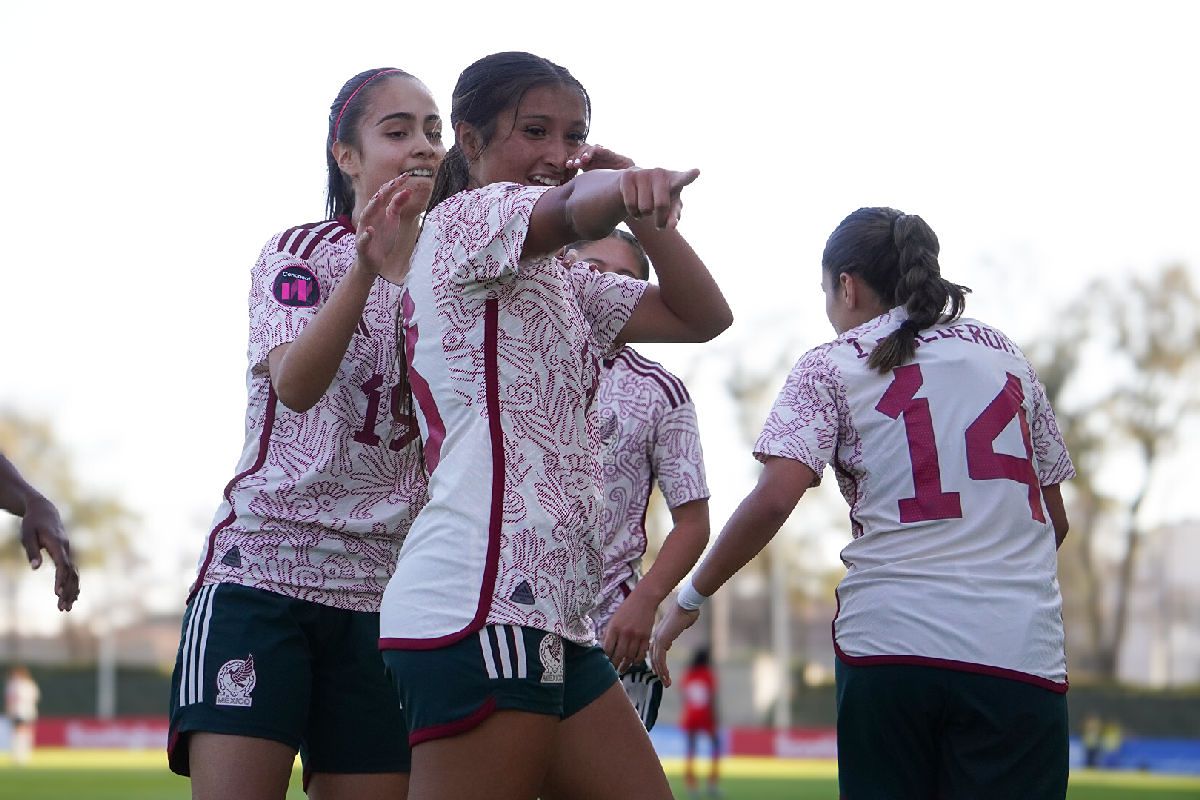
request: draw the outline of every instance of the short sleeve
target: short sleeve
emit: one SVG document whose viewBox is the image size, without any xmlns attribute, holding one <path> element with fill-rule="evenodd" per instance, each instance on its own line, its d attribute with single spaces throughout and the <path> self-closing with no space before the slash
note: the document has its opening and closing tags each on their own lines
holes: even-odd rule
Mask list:
<svg viewBox="0 0 1200 800">
<path fill-rule="evenodd" d="M 564 263 L 568 270 L 568 276 L 580 308 L 591 328 L 593 339 L 603 351 L 607 351 L 614 343 L 635 309 L 646 288 L 645 282 L 620 275 L 593 270 L 586 262 Z"/>
<path fill-rule="evenodd" d="M 293 341 L 307 325 L 325 301 L 331 288 L 328 276 L 320 273 L 317 267 L 287 252 L 278 251 L 276 236 L 263 250 L 252 271 L 249 310 L 250 333 L 248 355 L 252 367 L 260 367 L 266 360 L 269 353 L 279 345 Z"/>
<path fill-rule="evenodd" d="M 659 419 L 651 449 L 651 461 L 653 470 L 668 507 L 673 509 L 688 502 L 709 498 L 710 494 L 707 484 L 696 415 L 693 403 L 689 400 L 669 410 Z"/>
<path fill-rule="evenodd" d="M 1040 484 L 1044 486 L 1055 485 L 1074 478 L 1076 473 L 1054 413 L 1048 400 L 1045 389 L 1032 365 L 1028 365 L 1028 381 L 1031 388 L 1030 424 L 1033 452 Z"/>
<path fill-rule="evenodd" d="M 836 397 L 838 381 L 824 348 L 818 348 L 803 356 L 792 369 L 765 423 L 754 449 L 755 456 L 761 461 L 770 456 L 789 458 L 807 466 L 814 472 L 818 484 L 825 466 L 833 460 L 838 442 L 839 423 Z"/>
<path fill-rule="evenodd" d="M 534 206 L 549 187 L 524 186 L 516 183 L 496 183 L 474 190 L 462 192 L 439 204 L 431 213 L 426 224 L 436 226 L 439 239 L 434 258 L 446 268 L 453 281 L 461 285 L 472 283 L 489 283 L 507 279 L 517 273 Z"/>
</svg>

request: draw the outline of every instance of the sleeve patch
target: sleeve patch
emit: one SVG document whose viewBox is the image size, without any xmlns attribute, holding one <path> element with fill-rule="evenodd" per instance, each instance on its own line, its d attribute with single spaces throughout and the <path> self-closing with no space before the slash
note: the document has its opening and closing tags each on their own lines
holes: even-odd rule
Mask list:
<svg viewBox="0 0 1200 800">
<path fill-rule="evenodd" d="M 276 301 L 285 306 L 290 307 L 306 308 L 315 306 L 319 303 L 320 288 L 316 277 L 307 267 L 297 264 L 292 264 L 282 268 L 277 274 L 273 282 L 272 293 Z"/>
</svg>

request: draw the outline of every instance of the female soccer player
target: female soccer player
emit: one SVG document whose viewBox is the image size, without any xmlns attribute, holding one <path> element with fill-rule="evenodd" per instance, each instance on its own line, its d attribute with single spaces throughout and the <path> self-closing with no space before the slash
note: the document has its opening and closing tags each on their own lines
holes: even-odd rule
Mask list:
<svg viewBox="0 0 1200 800">
<path fill-rule="evenodd" d="M 600 598 L 592 615 L 599 639 L 615 665 L 629 667 L 621 673 L 621 683 L 648 731 L 654 726 L 662 696 L 662 682 L 645 664 L 645 654 L 658 607 L 701 556 L 709 536 L 708 490 L 694 404 L 682 380 L 625 344 L 604 357 L 594 410 L 603 474 L 600 526 L 603 563 Z M 651 260 L 638 238 L 619 228 L 605 239 L 572 244 L 565 257 L 570 261 L 583 261 L 596 270 L 649 281 Z M 641 563 L 647 547 L 645 520 L 651 492 L 656 479 L 674 521 L 651 570 L 643 577 Z M 651 226 L 635 221 L 631 222 L 653 250 L 659 233 Z"/>
<path fill-rule="evenodd" d="M 837 590 L 838 610 L 834 623 L 838 709 L 838 754 L 842 795 L 847 798 L 1063 798 L 1067 779 L 1066 669 L 1055 551 L 1068 529 L 1059 484 L 1075 474 L 1044 390 L 1028 361 L 1002 332 L 981 322 L 960 318 L 967 290 L 941 277 L 937 236 L 921 218 L 886 208 L 862 208 L 847 217 L 829 237 L 822 261 L 827 314 L 839 337 L 805 354 L 792 370 L 755 448 L 764 472 L 657 628 L 651 661 L 669 686 L 664 654 L 680 631 L 695 621 L 700 605 L 768 542 L 827 464 L 832 464 L 849 507 L 853 541 L 841 552 L 848 571 Z"/>
<path fill-rule="evenodd" d="M 597 532 L 599 468 L 587 423 L 601 356 L 619 339 L 707 340 L 731 323 L 730 311 L 706 269 L 673 229 L 679 219 L 680 193 L 699 173 L 656 169 L 602 169 L 619 163 L 607 150 L 586 146 L 590 104 L 583 88 L 564 68 L 525 52 L 488 55 L 465 70 L 456 85 L 451 116 L 457 138 L 440 172 L 403 301 L 408 362 L 430 476 L 430 500 L 415 522 L 384 596 L 380 644 L 401 696 L 414 747 L 411 795 L 415 798 L 671 797 L 662 769 L 596 638 L 588 614 L 599 593 L 601 558 Z M 603 237 L 629 215 L 653 222 L 673 256 L 662 260 L 658 287 L 569 264 L 555 254 L 570 241 Z M 576 164 L 592 169 L 574 177 Z"/>
<path fill-rule="evenodd" d="M 397 325 L 402 287 L 436 169 L 444 153 L 438 109 L 423 83 L 398 69 L 364 71 L 345 84 L 330 109 L 327 149 L 329 220 L 292 227 L 270 239 L 252 272 L 246 444 L 207 542 L 189 602 L 173 681 L 170 756 L 172 770 L 191 777 L 194 798 L 284 798 L 298 747 L 304 759 L 306 786 L 314 798 L 404 798 L 409 760 L 402 715 L 378 652 L 378 607 L 404 535 L 425 497 L 426 483 L 397 356 Z"/>
</svg>

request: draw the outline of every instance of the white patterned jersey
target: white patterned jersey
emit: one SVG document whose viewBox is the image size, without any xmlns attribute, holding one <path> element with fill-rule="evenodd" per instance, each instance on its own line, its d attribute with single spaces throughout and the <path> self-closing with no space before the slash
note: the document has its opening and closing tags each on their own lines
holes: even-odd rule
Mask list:
<svg viewBox="0 0 1200 800">
<path fill-rule="evenodd" d="M 425 499 L 426 482 L 417 444 L 418 429 L 400 390 L 396 326 L 402 288 L 377 277 L 338 373 L 322 398 L 308 412 L 296 413 L 278 401 L 269 377 L 267 359 L 271 350 L 298 337 L 355 260 L 355 233 L 345 218 L 291 228 L 269 240 L 253 269 L 249 299 L 248 402 L 244 450 L 216 514 L 192 593 L 204 584 L 233 583 L 349 610 L 376 611 L 408 527 Z"/>
<path fill-rule="evenodd" d="M 641 576 L 641 560 L 647 547 L 645 518 L 653 484 L 656 480 L 669 509 L 709 496 L 694 405 L 683 383 L 666 369 L 627 346 L 604 358 L 594 414 L 603 471 L 603 504 L 599 523 L 602 536 L 604 564 L 600 598 L 593 616 L 600 638 L 613 614 Z"/>
<path fill-rule="evenodd" d="M 404 303 L 406 350 L 430 479 L 430 500 L 414 524 L 383 600 L 380 647 L 424 649 L 448 645 L 488 624 L 511 624 L 547 631 L 582 644 L 595 640 L 589 613 L 598 596 L 601 570 L 599 534 L 600 473 L 586 414 L 597 388 L 600 356 L 610 348 L 640 298 L 646 284 L 551 257 L 520 260 L 532 210 L 546 188 L 500 183 L 452 196 L 429 213 L 415 252 Z"/>
<path fill-rule="evenodd" d="M 918 663 L 997 675 L 1065 692 L 1067 680 L 1054 531 L 1040 489 L 1074 477 L 1074 470 L 1044 390 L 1027 359 L 1003 333 L 976 320 L 962 319 L 921 331 L 916 358 L 884 375 L 866 366 L 871 348 L 906 318 L 903 308 L 896 308 L 805 354 L 792 370 L 755 447 L 757 457 L 778 456 L 801 461 L 819 475 L 831 463 L 849 506 L 853 540 L 841 553 L 848 571 L 838 587 L 833 639 L 838 657 L 851 664 Z"/>
</svg>

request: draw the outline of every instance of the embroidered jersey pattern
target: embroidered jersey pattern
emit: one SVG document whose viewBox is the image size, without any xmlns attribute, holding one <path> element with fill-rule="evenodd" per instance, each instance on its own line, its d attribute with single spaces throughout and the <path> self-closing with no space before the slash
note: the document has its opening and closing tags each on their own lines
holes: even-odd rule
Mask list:
<svg viewBox="0 0 1200 800">
<path fill-rule="evenodd" d="M 593 616 L 599 637 L 622 601 L 631 592 L 641 574 L 641 561 L 647 546 L 645 519 L 653 484 L 657 481 L 669 509 L 709 497 L 695 408 L 683 383 L 659 364 L 626 346 L 604 359 L 594 413 L 603 477 L 603 504 L 599 523 L 603 541 L 604 567 L 600 599 Z"/>
<path fill-rule="evenodd" d="M 544 630 L 586 645 L 595 639 L 589 614 L 599 590 L 601 561 L 598 531 L 600 473 L 586 414 L 597 388 L 600 355 L 608 350 L 640 299 L 644 284 L 551 257 L 520 259 L 532 211 L 545 189 L 502 182 L 453 196 L 429 213 L 416 249 L 403 307 L 410 379 L 416 398 L 430 478 L 430 502 L 416 520 L 385 596 L 381 621 L 381 648 L 434 648 L 455 642 L 486 624 L 508 624 Z"/>
<path fill-rule="evenodd" d="M 355 260 L 355 236 L 346 219 L 299 225 L 271 238 L 252 270 L 249 301 L 248 396 L 244 449 L 215 517 L 192 593 L 207 584 L 234 583 L 349 610 L 376 611 L 406 532 L 426 497 L 426 480 L 419 456 L 415 418 L 402 412 L 396 345 L 396 321 L 402 288 L 378 277 L 345 356 L 327 393 L 308 412 L 296 413 L 278 401 L 269 377 L 267 359 L 272 349 L 299 336 Z"/>
</svg>

